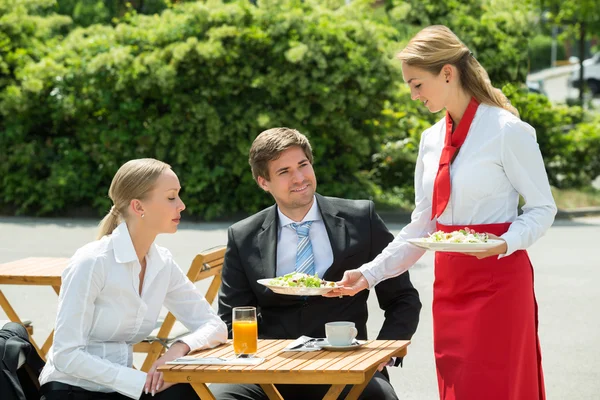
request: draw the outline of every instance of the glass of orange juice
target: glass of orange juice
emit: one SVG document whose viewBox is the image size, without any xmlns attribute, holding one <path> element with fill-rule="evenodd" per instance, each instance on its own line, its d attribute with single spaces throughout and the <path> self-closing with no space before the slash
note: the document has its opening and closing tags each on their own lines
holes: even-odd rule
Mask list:
<svg viewBox="0 0 600 400">
<path fill-rule="evenodd" d="M 258 334 L 256 312 L 256 308 L 248 306 L 249 307 L 237 307 L 233 308 L 232 315 L 233 345 L 236 356 L 253 356 L 257 351 Z"/>
</svg>

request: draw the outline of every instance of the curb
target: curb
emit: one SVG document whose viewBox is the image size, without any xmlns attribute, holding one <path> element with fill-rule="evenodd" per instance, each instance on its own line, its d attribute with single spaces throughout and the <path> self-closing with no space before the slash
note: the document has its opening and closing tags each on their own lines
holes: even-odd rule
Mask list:
<svg viewBox="0 0 600 400">
<path fill-rule="evenodd" d="M 571 209 L 559 209 L 556 216 L 556 219 L 568 219 L 580 217 L 593 216 L 600 216 L 600 207 L 581 207 L 583 208 Z"/>
</svg>

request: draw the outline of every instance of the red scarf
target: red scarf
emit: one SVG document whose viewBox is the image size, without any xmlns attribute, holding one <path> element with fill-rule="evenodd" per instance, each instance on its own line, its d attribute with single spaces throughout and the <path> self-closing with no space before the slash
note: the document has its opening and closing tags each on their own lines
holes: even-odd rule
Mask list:
<svg viewBox="0 0 600 400">
<path fill-rule="evenodd" d="M 453 122 L 448 112 L 446 112 L 446 129 L 445 144 L 440 157 L 439 166 L 434 185 L 432 201 L 432 212 L 431 219 L 441 216 L 449 202 L 451 190 L 450 173 L 450 166 L 455 156 L 467 137 L 471 124 L 475 116 L 479 103 L 474 97 L 472 97 L 461 120 L 452 134 Z"/>
</svg>

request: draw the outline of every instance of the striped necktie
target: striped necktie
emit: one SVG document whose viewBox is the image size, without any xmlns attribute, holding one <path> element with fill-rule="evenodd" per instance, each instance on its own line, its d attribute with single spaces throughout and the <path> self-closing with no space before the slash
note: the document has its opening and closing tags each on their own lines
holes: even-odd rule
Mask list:
<svg viewBox="0 0 600 400">
<path fill-rule="evenodd" d="M 309 230 L 313 221 L 308 221 L 300 224 L 294 223 L 289 224 L 296 232 L 298 236 L 298 240 L 295 269 L 299 273 L 305 273 L 311 275 L 315 274 L 314 256 L 312 247 L 309 236 Z"/>
</svg>

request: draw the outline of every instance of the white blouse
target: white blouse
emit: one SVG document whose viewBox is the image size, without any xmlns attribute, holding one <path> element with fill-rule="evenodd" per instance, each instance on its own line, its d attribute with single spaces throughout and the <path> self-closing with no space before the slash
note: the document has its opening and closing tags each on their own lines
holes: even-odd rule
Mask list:
<svg viewBox="0 0 600 400">
<path fill-rule="evenodd" d="M 508 231 L 501 236 L 507 243 L 507 253 L 498 257 L 507 256 L 518 250 L 526 249 L 539 239 L 552 224 L 557 210 L 551 191 L 540 150 L 535 138 L 535 129 L 504 109 L 481 104 L 477 111 L 465 141 L 450 168 L 451 182 L 451 196 L 447 207 L 437 219 L 441 224 L 462 227 L 473 224 L 512 223 Z M 415 208 L 411 217 L 411 221 L 375 259 L 359 268 L 371 287 L 381 281 L 398 275 L 406 271 L 426 252 L 408 243 L 406 239 L 424 237 L 436 230 L 436 219 L 431 220 L 433 187 L 445 138 L 446 123 L 444 118 L 422 133 L 415 173 Z M 517 215 L 519 194 L 524 197 L 523 215 Z"/>
<path fill-rule="evenodd" d="M 197 288 L 189 280 L 174 261 L 169 251 L 153 243 L 146 257 L 146 268 L 141 297 L 139 290 L 141 268 L 126 224 L 122 223 L 110 235 L 82 247 L 72 256 L 68 268 L 63 272 L 54 339 L 46 364 L 40 376 L 40 384 L 56 381 L 81 387 L 90 391 L 105 392 L 117 392 L 137 400 L 141 396 L 147 373 L 132 368 L 132 346 L 147 337 L 154 328 L 163 304 L 192 332 L 180 340 L 193 349 L 213 347 L 227 340 L 227 328 Z"/>
</svg>

